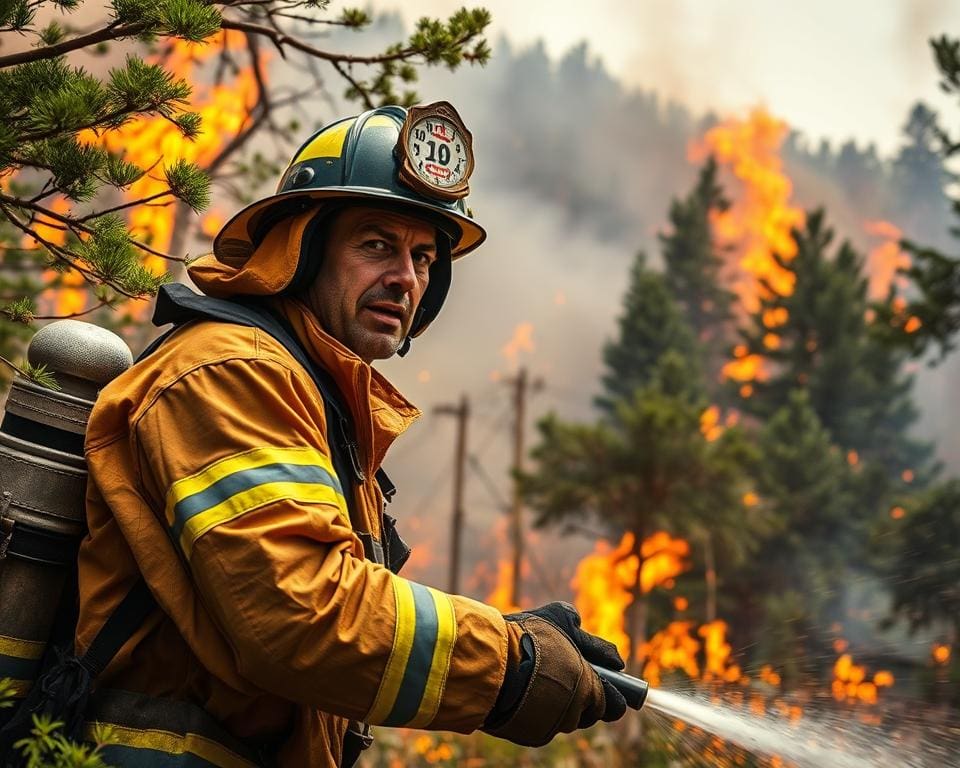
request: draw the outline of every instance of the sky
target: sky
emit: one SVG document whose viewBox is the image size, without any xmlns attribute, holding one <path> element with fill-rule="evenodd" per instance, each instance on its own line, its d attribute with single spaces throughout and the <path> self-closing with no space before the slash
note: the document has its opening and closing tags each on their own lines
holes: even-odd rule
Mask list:
<svg viewBox="0 0 960 768">
<path fill-rule="evenodd" d="M 541 39 L 553 59 L 583 40 L 611 73 L 627 85 L 652 89 L 699 112 L 714 111 L 723 116 L 745 114 L 752 106 L 763 105 L 814 141 L 855 139 L 861 145 L 873 142 L 884 156 L 894 153 L 908 107 L 920 98 L 948 115 L 957 108 L 940 93 L 928 39 L 945 32 L 960 34 L 960 4 L 954 0 L 811 0 L 793 3 L 756 0 L 594 0 L 587 3 L 563 3 L 556 0 L 488 0 L 478 4 L 492 11 L 491 42 L 505 35 L 514 46 L 525 47 Z M 397 11 L 409 25 L 422 15 L 445 16 L 463 3 L 446 0 L 372 0 L 373 9 Z"/>
</svg>

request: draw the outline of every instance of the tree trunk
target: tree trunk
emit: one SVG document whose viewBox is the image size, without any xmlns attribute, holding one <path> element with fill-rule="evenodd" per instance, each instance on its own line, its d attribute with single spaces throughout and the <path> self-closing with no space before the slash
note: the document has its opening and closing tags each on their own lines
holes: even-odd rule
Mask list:
<svg viewBox="0 0 960 768">
<path fill-rule="evenodd" d="M 638 564 L 636 578 L 631 588 L 632 602 L 628 610 L 626 632 L 630 642 L 630 651 L 627 670 L 630 674 L 639 675 L 642 669 L 642 664 L 638 657 L 638 648 L 647 638 L 647 626 L 648 608 L 646 595 L 643 593 L 641 577 L 643 562 L 643 558 L 641 549 L 644 538 L 644 531 L 640 528 L 633 530 L 634 544 L 632 555 L 636 557 Z"/>
<path fill-rule="evenodd" d="M 715 621 L 717 614 L 717 582 L 715 556 L 711 534 L 705 533 L 704 539 L 705 578 L 706 584 L 706 622 L 709 623 Z"/>
</svg>

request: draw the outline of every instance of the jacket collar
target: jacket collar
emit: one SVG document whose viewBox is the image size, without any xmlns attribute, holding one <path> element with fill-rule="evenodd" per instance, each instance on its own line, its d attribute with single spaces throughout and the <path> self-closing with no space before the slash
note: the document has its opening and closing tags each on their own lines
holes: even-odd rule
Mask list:
<svg viewBox="0 0 960 768">
<path fill-rule="evenodd" d="M 357 439 L 363 454 L 364 469 L 370 477 L 380 466 L 389 447 L 421 414 L 385 377 L 321 328 L 314 314 L 299 300 L 285 297 L 277 300 L 277 307 L 291 324 L 299 339 L 313 360 L 330 372 L 349 408 L 357 429 Z"/>
</svg>

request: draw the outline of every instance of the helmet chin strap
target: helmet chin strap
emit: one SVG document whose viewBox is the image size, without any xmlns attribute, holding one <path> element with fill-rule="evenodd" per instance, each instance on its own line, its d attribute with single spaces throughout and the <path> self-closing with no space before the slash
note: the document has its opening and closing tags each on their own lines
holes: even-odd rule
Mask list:
<svg viewBox="0 0 960 768">
<path fill-rule="evenodd" d="M 412 339 L 410 335 L 408 334 L 398 349 L 396 353 L 398 356 L 403 357 L 408 353 L 411 347 Z M 414 319 L 410 327 L 414 329 L 418 328 L 425 311 L 424 306 L 419 306 L 415 314 Z"/>
</svg>

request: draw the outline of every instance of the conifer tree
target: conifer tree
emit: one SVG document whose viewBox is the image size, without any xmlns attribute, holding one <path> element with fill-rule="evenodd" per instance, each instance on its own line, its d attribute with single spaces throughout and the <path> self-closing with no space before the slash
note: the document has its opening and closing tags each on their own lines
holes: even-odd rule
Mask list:
<svg viewBox="0 0 960 768">
<path fill-rule="evenodd" d="M 898 544 L 890 572 L 894 600 L 893 611 L 905 617 L 913 630 L 938 624 L 948 626 L 954 643 L 960 643 L 960 503 L 960 480 L 952 479 L 907 502 L 905 514 L 896 524 L 899 529 Z"/>
<path fill-rule="evenodd" d="M 592 518 L 615 539 L 628 532 L 633 535 L 634 555 L 641 566 L 645 559 L 640 547 L 646 538 L 659 529 L 699 541 L 707 532 L 718 539 L 725 552 L 744 554 L 754 540 L 756 514 L 744 506 L 743 497 L 750 485 L 744 469 L 754 457 L 738 428 L 727 430 L 716 441 L 707 441 L 699 428 L 705 402 L 692 392 L 688 381 L 689 363 L 675 349 L 664 353 L 649 373 L 649 383 L 636 388 L 630 396 L 617 399 L 611 417 L 593 424 L 566 423 L 552 413 L 538 424 L 539 439 L 531 454 L 537 468 L 523 477 L 524 493 L 529 504 L 537 511 L 536 526 L 559 526 Z M 637 574 L 626 630 L 635 643 L 647 637 L 647 602 Z"/>
<path fill-rule="evenodd" d="M 798 655 L 816 658 L 827 651 L 830 608 L 834 608 L 850 563 L 862 560 L 868 536 L 861 516 L 851 513 L 858 501 L 853 471 L 814 411 L 807 389 L 795 389 L 788 394 L 786 402 L 764 425 L 757 439 L 761 460 L 755 470 L 757 493 L 775 517 L 774 529 L 732 582 L 743 612 L 763 616 L 753 623 L 760 657 L 783 670 L 793 685 L 801 674 L 795 663 Z"/>
<path fill-rule="evenodd" d="M 765 357 L 765 375 L 754 383 L 753 395 L 742 402 L 745 409 L 766 420 L 789 402 L 790 393 L 799 387 L 808 393 L 810 404 L 835 444 L 856 459 L 876 460 L 892 477 L 907 469 L 918 472 L 930 455 L 929 447 L 910 438 L 906 432 L 918 414 L 910 398 L 911 378 L 902 371 L 908 352 L 890 341 L 875 307 L 868 299 L 862 257 L 846 242 L 830 253 L 833 233 L 825 224 L 822 210 L 809 214 L 804 231 L 795 232 L 797 255 L 789 261 L 777 257 L 779 265 L 793 276 L 793 291 L 788 297 L 769 291 L 741 333 L 748 352 Z"/>
<path fill-rule="evenodd" d="M 38 15 L 42 3 L 31 0 L 0 0 L 0 32 L 5 42 L 0 60 L 0 211 L 0 355 L 10 353 L 10 344 L 22 335 L 10 323 L 30 324 L 37 317 L 36 294 L 67 272 L 81 275 L 95 299 L 91 311 L 152 294 L 168 276 L 143 267 L 146 255 L 163 258 L 175 268 L 186 260 L 181 253 L 164 253 L 128 229 L 124 214 L 137 205 L 180 205 L 198 212 L 210 202 L 210 174 L 263 173 L 262 161 L 228 165 L 260 129 L 274 133 L 289 152 L 291 124 L 279 122 L 282 107 L 324 91 L 327 71 L 345 84 L 345 97 L 370 108 L 378 103 L 413 103 L 418 64 L 457 68 L 462 62 L 485 63 L 490 53 L 482 33 L 491 19 L 484 9 L 460 9 L 446 20 L 422 18 L 409 37 L 377 53 L 360 55 L 317 47 L 315 31 L 333 26 L 361 29 L 373 20 L 366 11 L 346 8 L 337 15 L 328 15 L 328 0 L 109 0 L 96 9 L 92 0 L 54 0 L 46 5 L 55 12 Z M 140 115 L 167 119 L 188 141 L 205 130 L 200 115 L 191 108 L 191 84 L 142 56 L 177 39 L 212 45 L 222 30 L 240 35 L 246 42 L 246 52 L 224 49 L 211 67 L 216 73 L 251 66 L 260 92 L 245 122 L 204 169 L 172 155 L 150 169 L 97 140 Z M 298 78 L 301 89 L 281 97 L 267 86 L 259 49 L 268 44 L 309 76 Z M 164 181 L 164 189 L 148 198 L 117 204 L 116 194 L 146 174 Z M 78 64 L 77 54 L 114 55 L 113 66 L 96 72 Z M 100 19 L 91 29 L 74 23 L 81 5 L 88 19 Z"/>
<path fill-rule="evenodd" d="M 596 401 L 604 415 L 593 424 L 568 423 L 551 414 L 539 423 L 539 439 L 531 454 L 537 467 L 522 478 L 525 497 L 537 514 L 536 525 L 562 526 L 591 517 L 615 539 L 628 532 L 633 535 L 634 555 L 643 564 L 641 546 L 645 538 L 659 529 L 699 542 L 709 535 L 731 559 L 749 550 L 761 525 L 762 510 L 746 508 L 743 499 L 750 486 L 746 471 L 753 454 L 740 429 L 729 429 L 710 442 L 701 431 L 701 418 L 707 406 L 698 345 L 677 301 L 672 297 L 664 275 L 649 270 L 642 252 L 633 263 L 616 340 L 607 344 L 603 353 L 608 368 L 602 379 L 603 391 Z M 633 600 L 629 611 L 627 632 L 635 642 L 647 637 L 647 600 L 638 581 L 633 586 Z"/>
<path fill-rule="evenodd" d="M 602 378 L 603 394 L 597 397 L 595 402 L 605 413 L 612 414 L 615 410 L 617 401 L 631 398 L 635 390 L 650 383 L 655 374 L 658 362 L 666 352 L 673 351 L 688 369 L 685 377 L 692 392 L 702 392 L 701 374 L 697 362 L 696 341 L 692 330 L 671 294 L 664 275 L 650 270 L 646 263 L 646 256 L 642 252 L 637 254 L 631 269 L 627 291 L 623 301 L 623 310 L 618 321 L 617 339 L 604 345 L 603 358 L 607 369 Z"/>
<path fill-rule="evenodd" d="M 734 294 L 723 287 L 720 273 L 725 262 L 713 234 L 713 219 L 728 208 L 729 203 L 717 181 L 717 163 L 711 156 L 701 169 L 696 185 L 686 198 L 672 200 L 669 212 L 670 230 L 660 236 L 666 283 L 673 297 L 679 304 L 702 350 L 701 359 L 709 380 L 713 380 L 721 365 L 725 337 L 728 331 Z"/>
</svg>

